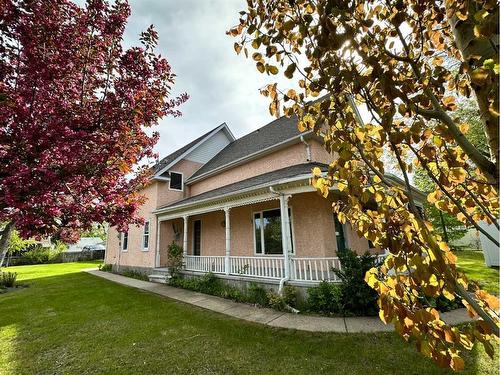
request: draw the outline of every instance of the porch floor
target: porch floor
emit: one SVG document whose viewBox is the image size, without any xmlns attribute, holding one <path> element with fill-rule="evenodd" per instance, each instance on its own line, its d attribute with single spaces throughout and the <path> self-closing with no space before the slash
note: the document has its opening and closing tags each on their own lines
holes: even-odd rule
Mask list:
<svg viewBox="0 0 500 375">
<path fill-rule="evenodd" d="M 339 332 L 348 333 L 393 331 L 392 325 L 386 325 L 377 317 L 322 317 L 285 313 L 266 308 L 262 308 L 235 302 L 221 298 L 187 290 L 172 287 L 156 283 L 139 280 L 95 269 L 86 269 L 84 271 L 96 276 L 121 284 L 143 290 L 220 313 L 236 318 L 259 323 L 270 326 L 275 327 L 315 332 Z M 441 314 L 444 319 L 448 323 L 453 325 L 470 321 L 465 308 Z"/>
</svg>

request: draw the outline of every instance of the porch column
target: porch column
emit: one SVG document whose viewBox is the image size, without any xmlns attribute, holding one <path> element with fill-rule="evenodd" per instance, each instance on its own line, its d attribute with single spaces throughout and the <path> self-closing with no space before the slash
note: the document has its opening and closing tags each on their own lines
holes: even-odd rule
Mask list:
<svg viewBox="0 0 500 375">
<path fill-rule="evenodd" d="M 160 219 L 157 219 L 156 230 L 157 231 L 156 242 L 155 251 L 156 249 L 155 260 L 155 266 L 156 268 L 160 267 L 160 233 L 161 223 Z"/>
<path fill-rule="evenodd" d="M 187 258 L 188 238 L 188 216 L 186 215 L 184 216 L 183 217 L 183 221 L 184 225 L 183 230 L 183 256 L 185 260 Z"/>
<path fill-rule="evenodd" d="M 230 207 L 226 207 L 224 208 L 225 216 L 225 266 L 225 271 L 226 275 L 230 275 L 230 249 L 231 245 L 230 230 Z"/>
<path fill-rule="evenodd" d="M 284 195 L 280 195 L 280 206 L 281 220 L 282 242 L 282 246 L 284 258 L 284 268 L 285 278 L 290 278 L 290 253 L 291 245 L 290 222 L 288 210 L 288 200 L 292 195 L 286 195 L 282 194 Z"/>
</svg>

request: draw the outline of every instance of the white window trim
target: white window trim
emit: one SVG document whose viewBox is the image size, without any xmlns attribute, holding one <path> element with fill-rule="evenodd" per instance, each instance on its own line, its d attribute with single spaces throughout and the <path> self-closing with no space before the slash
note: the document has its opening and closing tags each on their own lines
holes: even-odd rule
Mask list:
<svg viewBox="0 0 500 375">
<path fill-rule="evenodd" d="M 180 174 L 182 179 L 181 184 L 181 189 L 174 189 L 170 187 L 171 181 L 171 176 L 170 178 L 168 188 L 169 190 L 174 191 L 183 192 L 184 190 L 184 176 L 182 172 L 172 171 L 172 170 L 168 172 L 171 173 L 173 173 Z"/>
<path fill-rule="evenodd" d="M 262 210 L 252 211 L 252 217 L 251 217 L 253 229 L 253 238 L 254 252 L 254 256 L 279 257 L 283 257 L 284 255 L 283 253 L 279 254 L 266 254 L 265 251 L 264 231 L 261 228 L 261 235 L 262 253 L 256 253 L 256 247 L 257 241 L 256 243 L 255 228 L 255 214 L 259 213 L 259 214 L 263 215 L 263 212 L 269 211 L 280 210 L 279 206 L 278 208 L 274 208 L 266 209 Z M 292 240 L 292 245 L 291 254 L 295 254 L 296 249 L 294 229 L 293 212 L 292 206 L 288 206 L 289 212 L 290 227 Z M 281 210 L 280 212 L 280 220 L 281 218 Z M 282 242 L 283 240 L 283 232 L 282 234 Z"/>
<path fill-rule="evenodd" d="M 192 220 L 192 238 L 191 255 L 194 256 L 198 256 L 194 254 L 195 238 L 195 227 L 194 229 L 195 222 L 199 221 L 200 223 L 200 254 L 199 256 L 201 256 L 202 252 L 202 226 L 203 228 L 202 220 L 200 219 L 194 219 L 196 220 Z"/>
<path fill-rule="evenodd" d="M 128 252 L 128 248 L 129 236 L 128 230 L 127 232 L 122 232 L 121 235 L 120 241 L 121 243 L 120 245 L 122 253 L 123 252 Z M 125 234 L 126 233 L 127 235 L 127 245 L 126 249 L 124 246 L 125 240 L 124 242 Z"/>
<path fill-rule="evenodd" d="M 149 251 L 149 247 L 151 234 L 151 222 L 150 220 L 146 220 L 143 226 L 142 241 L 141 246 L 141 250 L 144 251 Z M 144 240 L 147 235 L 148 239 L 148 245 L 146 248 L 144 245 Z M 148 226 L 148 232 L 147 234 L 145 233 L 146 223 Z"/>
</svg>

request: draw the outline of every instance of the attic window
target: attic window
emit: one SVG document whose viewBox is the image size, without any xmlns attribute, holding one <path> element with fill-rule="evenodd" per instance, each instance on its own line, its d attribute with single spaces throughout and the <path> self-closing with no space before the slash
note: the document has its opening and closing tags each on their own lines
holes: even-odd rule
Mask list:
<svg viewBox="0 0 500 375">
<path fill-rule="evenodd" d="M 177 190 L 182 191 L 183 189 L 183 176 L 181 173 L 171 172 L 170 173 L 170 183 L 169 188 L 172 190 Z"/>
</svg>

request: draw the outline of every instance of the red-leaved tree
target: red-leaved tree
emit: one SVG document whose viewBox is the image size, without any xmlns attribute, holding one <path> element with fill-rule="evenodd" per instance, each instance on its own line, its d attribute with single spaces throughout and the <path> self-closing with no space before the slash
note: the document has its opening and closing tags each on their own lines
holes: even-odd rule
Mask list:
<svg viewBox="0 0 500 375">
<path fill-rule="evenodd" d="M 123 50 L 121 43 L 130 8 L 126 1 L 119 0 L 111 4 L 104 0 L 89 0 L 84 8 L 66 0 L 0 0 L 0 221 L 5 223 L 0 242 L 0 262 L 5 250 L 11 230 L 15 227 L 23 237 L 55 235 L 67 241 L 76 241 L 78 231 L 89 229 L 93 222 L 106 221 L 120 229 L 129 224 L 141 222 L 135 212 L 143 200 L 138 191 L 148 179 L 147 166 L 136 168 L 138 162 L 153 155 L 153 147 L 158 138 L 158 133 L 149 134 L 144 130 L 154 125 L 164 116 L 179 116 L 178 106 L 188 98 L 186 94 L 168 100 L 175 77 L 166 59 L 154 53 L 158 35 L 152 27 L 141 35 L 141 46 Z"/>
</svg>

